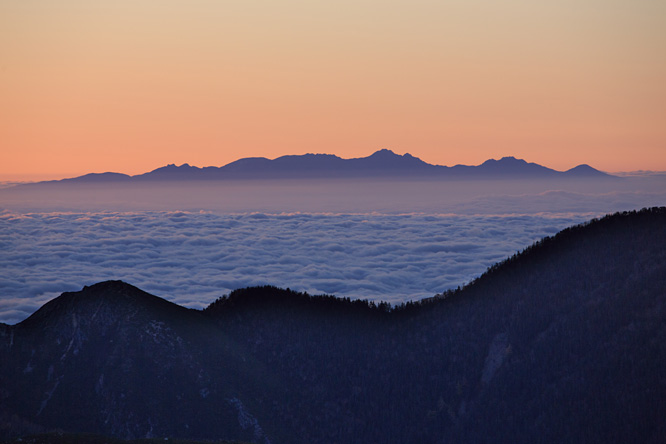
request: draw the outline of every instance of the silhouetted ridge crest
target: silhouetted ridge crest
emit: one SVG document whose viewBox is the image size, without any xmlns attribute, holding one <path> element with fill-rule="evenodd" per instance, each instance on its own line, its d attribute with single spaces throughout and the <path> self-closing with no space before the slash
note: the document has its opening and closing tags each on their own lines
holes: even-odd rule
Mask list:
<svg viewBox="0 0 666 444">
<path fill-rule="evenodd" d="M 80 313 L 84 320 L 94 319 L 99 313 L 104 312 L 108 317 L 120 318 L 129 312 L 135 311 L 141 314 L 159 314 L 167 316 L 177 316 L 181 313 L 192 311 L 188 309 L 146 292 L 134 286 L 119 280 L 111 280 L 84 287 L 80 292 L 64 292 L 58 297 L 48 302 L 19 325 L 27 327 L 45 322 L 51 322 L 56 318 L 67 316 L 73 313 Z"/>
<path fill-rule="evenodd" d="M 306 292 L 297 292 L 290 289 L 284 289 L 272 286 L 258 286 L 234 290 L 230 294 L 219 298 L 204 309 L 205 313 L 214 316 L 221 316 L 240 311 L 256 309 L 299 309 L 317 311 L 324 311 L 330 314 L 335 312 L 384 313 L 390 311 L 390 304 L 384 302 L 377 304 L 366 300 L 354 299 L 329 295 L 311 295 Z"/>
<path fill-rule="evenodd" d="M 192 166 L 186 163 L 179 166 L 172 164 L 157 168 L 149 172 L 132 176 L 115 173 L 91 174 L 59 181 L 51 181 L 22 185 L 31 186 L 40 184 L 67 183 L 74 185 L 78 183 L 138 183 L 170 181 L 196 181 L 239 180 L 318 179 L 322 178 L 369 179 L 403 178 L 412 179 L 475 179 L 569 179 L 576 178 L 621 179 L 597 170 L 587 165 L 580 165 L 567 171 L 557 171 L 547 167 L 510 156 L 498 160 L 490 159 L 477 166 L 465 165 L 446 166 L 430 164 L 408 153 L 400 155 L 388 149 L 381 149 L 366 157 L 344 159 L 332 154 L 319 154 L 287 155 L 272 159 L 260 157 L 243 158 L 219 167 L 213 166 L 200 167 Z"/>
<path fill-rule="evenodd" d="M 495 274 L 509 271 L 510 267 L 515 267 L 528 262 L 536 262 L 550 255 L 576 247 L 580 247 L 582 242 L 589 244 L 602 237 L 612 240 L 613 236 L 624 234 L 628 231 L 630 236 L 645 242 L 644 236 L 654 236 L 656 242 L 663 241 L 666 235 L 666 207 L 652 207 L 639 210 L 620 212 L 593 219 L 564 229 L 553 236 L 549 236 L 542 238 L 520 252 L 491 266 L 483 275 L 471 283 L 482 279 L 486 279 Z"/>
</svg>

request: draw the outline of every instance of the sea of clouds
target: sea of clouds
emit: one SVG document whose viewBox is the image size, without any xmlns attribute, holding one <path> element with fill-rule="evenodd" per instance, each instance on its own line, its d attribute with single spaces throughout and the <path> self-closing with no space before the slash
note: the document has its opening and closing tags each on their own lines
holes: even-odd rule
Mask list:
<svg viewBox="0 0 666 444">
<path fill-rule="evenodd" d="M 564 228 L 600 215 L 590 212 L 482 215 L 438 214 L 319 214 L 315 213 L 273 214 L 262 213 L 220 214 L 209 212 L 175 212 L 171 211 L 28 213 L 5 210 L 0 213 L 0 322 L 15 323 L 24 319 L 46 302 L 64 291 L 76 291 L 87 285 L 110 279 L 121 279 L 151 293 L 188 307 L 201 308 L 235 288 L 269 284 L 307 292 L 398 303 L 430 296 L 461 285 L 482 274 L 487 267 Z"/>
<path fill-rule="evenodd" d="M 666 174 L 606 180 L 577 180 L 425 181 L 414 180 L 330 181 L 257 181 L 183 182 L 148 184 L 36 184 L 0 189 L 0 322 L 18 323 L 58 294 L 108 279 L 121 279 L 154 294 L 191 308 L 201 308 L 234 289 L 268 284 L 307 292 L 396 303 L 428 297 L 466 283 L 483 273 L 491 265 L 564 228 L 608 213 L 666 204 Z"/>
</svg>

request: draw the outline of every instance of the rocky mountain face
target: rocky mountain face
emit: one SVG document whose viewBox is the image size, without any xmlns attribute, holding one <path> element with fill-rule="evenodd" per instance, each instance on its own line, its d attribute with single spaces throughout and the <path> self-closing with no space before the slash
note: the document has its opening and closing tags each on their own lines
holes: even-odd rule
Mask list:
<svg viewBox="0 0 666 444">
<path fill-rule="evenodd" d="M 502 442 L 665 442 L 666 436 L 666 218 L 666 208 L 614 215 L 560 232 L 495 266 L 465 288 L 397 307 L 265 287 L 238 290 L 214 302 L 204 311 L 187 310 L 121 282 L 105 282 L 54 299 L 21 324 L 0 327 L 0 429 L 6 437 L 28 429 L 108 434 L 124 438 L 160 436 L 205 439 L 236 439 L 257 442 L 461 442 L 465 443 Z"/>
</svg>

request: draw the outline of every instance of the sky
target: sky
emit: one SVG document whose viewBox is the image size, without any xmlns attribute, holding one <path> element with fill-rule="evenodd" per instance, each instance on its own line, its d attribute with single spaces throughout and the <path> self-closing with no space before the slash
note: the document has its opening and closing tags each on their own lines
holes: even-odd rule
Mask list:
<svg viewBox="0 0 666 444">
<path fill-rule="evenodd" d="M 108 171 L 139 174 L 170 163 L 218 167 L 242 157 L 278 157 L 285 154 L 330 153 L 346 158 L 364 157 L 381 148 L 412 154 L 434 165 L 479 164 L 486 160 L 510 155 L 563 171 L 584 162 L 604 171 L 666 170 L 666 2 L 659 0 L 562 0 L 557 2 L 456 0 L 353 0 L 323 1 L 199 0 L 0 0 L 0 180 L 41 180 Z"/>
</svg>

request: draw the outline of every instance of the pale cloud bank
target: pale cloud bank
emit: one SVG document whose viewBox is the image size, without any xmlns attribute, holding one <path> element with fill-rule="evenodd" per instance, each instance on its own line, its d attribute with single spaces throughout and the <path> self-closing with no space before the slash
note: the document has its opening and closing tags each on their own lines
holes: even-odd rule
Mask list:
<svg viewBox="0 0 666 444">
<path fill-rule="evenodd" d="M 25 213 L 0 211 L 0 322 L 13 323 L 23 320 L 44 303 L 64 291 L 76 291 L 87 285 L 109 279 L 122 279 L 147 291 L 188 307 L 201 308 L 235 288 L 269 284 L 317 294 L 322 293 L 396 303 L 430 296 L 465 283 L 478 276 L 489 266 L 526 247 L 538 239 L 599 215 L 590 212 L 492 215 L 410 214 L 269 214 L 265 213 L 219 214 L 204 212 L 119 212 Z"/>
</svg>

